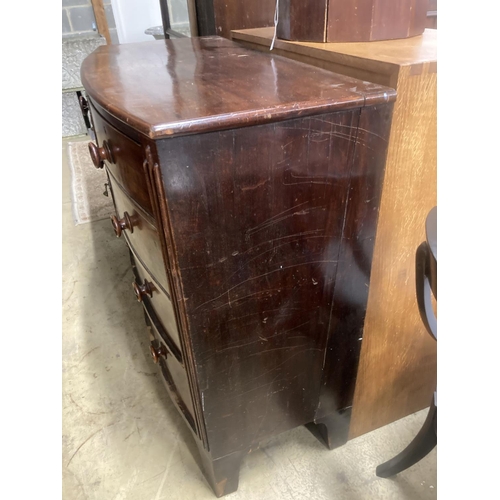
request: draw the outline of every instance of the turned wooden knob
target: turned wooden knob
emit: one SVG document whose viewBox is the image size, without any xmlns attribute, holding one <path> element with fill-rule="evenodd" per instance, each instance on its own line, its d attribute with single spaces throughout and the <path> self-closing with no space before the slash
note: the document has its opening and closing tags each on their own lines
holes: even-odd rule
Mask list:
<svg viewBox="0 0 500 500">
<path fill-rule="evenodd" d="M 123 218 L 119 219 L 114 215 L 111 216 L 111 220 L 115 233 L 117 237 L 121 237 L 122 231 L 126 229 L 133 233 L 133 229 L 136 224 L 136 220 L 127 213 L 129 212 L 124 212 Z"/>
<path fill-rule="evenodd" d="M 162 344 L 161 346 L 161 344 L 157 347 L 154 342 L 151 342 L 150 347 L 150 352 L 154 362 L 156 364 L 158 363 L 161 356 L 167 357 L 168 352 Z"/>
<path fill-rule="evenodd" d="M 88 146 L 90 155 L 93 163 L 96 168 L 103 168 L 105 160 L 113 164 L 113 160 L 110 147 L 105 140 L 100 148 L 91 141 Z"/>
<path fill-rule="evenodd" d="M 155 289 L 153 284 L 145 279 L 144 278 L 144 283 L 141 285 L 134 281 L 132 284 L 133 289 L 139 303 L 143 301 L 143 297 L 147 296 L 152 297 L 153 293 Z"/>
</svg>

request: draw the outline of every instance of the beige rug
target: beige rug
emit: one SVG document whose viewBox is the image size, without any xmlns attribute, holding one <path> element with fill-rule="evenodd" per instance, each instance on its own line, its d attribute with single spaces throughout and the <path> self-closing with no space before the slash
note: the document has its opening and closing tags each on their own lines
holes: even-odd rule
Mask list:
<svg viewBox="0 0 500 500">
<path fill-rule="evenodd" d="M 109 218 L 114 213 L 114 209 L 111 194 L 107 197 L 103 195 L 107 178 L 104 169 L 96 169 L 91 160 L 88 150 L 88 141 L 68 142 L 68 161 L 71 172 L 71 183 L 73 214 L 76 225 Z"/>
</svg>

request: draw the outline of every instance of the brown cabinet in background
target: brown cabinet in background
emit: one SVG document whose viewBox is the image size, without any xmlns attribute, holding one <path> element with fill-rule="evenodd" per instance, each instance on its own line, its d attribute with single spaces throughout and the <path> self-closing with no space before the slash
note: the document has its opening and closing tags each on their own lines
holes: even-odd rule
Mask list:
<svg viewBox="0 0 500 500">
<path fill-rule="evenodd" d="M 192 0 L 196 6 L 196 11 L 198 31 L 200 36 L 215 35 L 230 38 L 231 29 L 246 29 L 258 27 L 271 26 L 273 23 L 276 0 Z"/>
<path fill-rule="evenodd" d="M 251 51 L 217 36 L 99 47 L 82 65 L 82 80 L 89 98 L 98 143 L 91 147 L 97 165 L 106 167 L 117 212 L 110 230 L 119 233 L 129 246 L 135 278 L 132 289 L 143 308 L 150 331 L 152 362 L 157 364 L 171 398 L 192 432 L 202 456 L 205 475 L 218 497 L 236 490 L 241 460 L 265 438 L 310 422 L 331 449 L 347 440 L 370 278 L 371 266 L 395 93 L 391 88 L 342 76 L 270 54 Z"/>
<path fill-rule="evenodd" d="M 405 38 L 419 35 L 425 30 L 428 0 L 352 0 L 348 1 L 328 0 L 307 1 L 301 0 L 280 0 L 279 5 L 279 20 L 277 30 L 278 38 L 297 41 L 328 42 L 363 42 Z"/>
</svg>

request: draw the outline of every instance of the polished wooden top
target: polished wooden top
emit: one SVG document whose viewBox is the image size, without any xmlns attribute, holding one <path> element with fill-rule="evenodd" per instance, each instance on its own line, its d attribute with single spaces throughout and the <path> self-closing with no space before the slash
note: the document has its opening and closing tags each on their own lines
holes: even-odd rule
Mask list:
<svg viewBox="0 0 500 500">
<path fill-rule="evenodd" d="M 337 43 L 296 42 L 276 39 L 275 48 L 345 64 L 349 59 L 351 63 L 356 60 L 370 61 L 376 65 L 379 72 L 383 65 L 392 70 L 394 66 L 403 66 L 414 65 L 437 61 L 437 30 L 427 28 L 422 35 L 403 39 L 365 42 Z M 236 41 L 240 40 L 260 44 L 269 47 L 275 30 L 272 27 L 232 31 L 232 39 Z"/>
<path fill-rule="evenodd" d="M 152 138 L 191 134 L 257 124 L 394 100 L 397 93 L 392 89 L 368 82 L 364 82 L 274 55 L 246 49 L 231 41 L 218 37 L 201 37 L 130 44 L 101 46 L 86 58 L 81 67 L 81 78 L 86 91 L 92 99 L 114 116 Z"/>
</svg>

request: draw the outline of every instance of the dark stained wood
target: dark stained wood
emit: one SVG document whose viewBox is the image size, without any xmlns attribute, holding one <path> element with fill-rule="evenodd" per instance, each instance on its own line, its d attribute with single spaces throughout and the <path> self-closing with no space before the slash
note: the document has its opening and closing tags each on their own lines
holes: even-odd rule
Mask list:
<svg viewBox="0 0 500 500">
<path fill-rule="evenodd" d="M 135 289 L 143 304 L 152 337 L 152 351 L 171 397 L 193 432 L 203 460 L 205 476 L 218 497 L 236 491 L 241 460 L 264 439 L 312 421 L 330 448 L 342 442 L 347 431 L 369 283 L 373 245 L 395 92 L 389 88 L 341 76 L 275 56 L 248 51 L 218 37 L 204 39 L 172 40 L 112 47 L 94 52 L 84 63 L 81 74 L 89 97 L 113 118 L 102 120 L 101 129 L 108 131 L 112 119 L 122 123 L 120 135 L 131 126 L 140 136 L 133 168 L 141 175 L 159 237 L 171 301 L 155 276 L 144 267 L 146 251 L 132 240 L 140 231 L 124 229 L 136 277 Z M 118 178 L 107 162 L 116 206 L 133 215 L 135 194 L 115 187 Z"/>
<path fill-rule="evenodd" d="M 146 302 L 157 317 L 166 333 L 170 337 L 180 351 L 181 346 L 174 308 L 170 296 L 155 279 L 152 275 L 147 272 L 142 263 L 139 257 L 133 250 L 130 244 L 129 245 L 136 270 L 136 279 L 132 284 L 132 288 L 131 293 L 134 293 L 140 302 Z"/>
<path fill-rule="evenodd" d="M 369 289 L 371 267 L 382 191 L 383 178 L 392 114 L 392 105 L 363 108 L 361 112 L 356 148 L 351 170 L 345 219 L 345 228 L 342 237 L 339 259 L 343 264 L 338 270 L 329 327 L 328 349 L 333 354 L 325 358 L 320 404 L 315 418 L 322 419 L 352 406 Z"/>
<path fill-rule="evenodd" d="M 196 6 L 198 30 L 198 36 L 218 35 L 229 39 L 231 30 L 236 29 L 242 29 L 266 26 L 271 26 L 273 22 L 276 0 L 195 0 Z"/>
<path fill-rule="evenodd" d="M 306 2 L 302 0 L 281 0 L 279 20 L 277 31 L 278 37 L 287 40 L 317 42 L 358 42 L 404 38 L 419 35 L 424 31 L 426 23 L 428 0 L 356 0 L 345 1 L 333 0 L 320 0 L 313 2 Z"/>
<path fill-rule="evenodd" d="M 290 40 L 305 40 L 321 42 L 326 41 L 327 15 L 327 0 L 311 2 L 307 2 L 294 0 L 281 0 L 279 4 L 277 34 L 278 37 Z"/>
<path fill-rule="evenodd" d="M 383 192 L 371 273 L 369 297 L 349 433 L 351 439 L 427 407 L 436 382 L 436 345 L 428 336 L 422 326 L 415 300 L 414 280 L 415 274 L 415 250 L 424 237 L 422 222 L 431 208 L 436 205 L 436 130 L 437 32 L 427 29 L 422 36 L 403 39 L 361 43 L 314 43 L 277 40 L 273 52 L 339 73 L 393 87 L 398 93 L 393 115 Z M 233 31 L 233 39 L 251 48 L 269 52 L 273 32 L 273 28 Z M 335 436 L 343 431 L 334 429 Z M 330 427 L 339 427 L 335 422 Z"/>
<path fill-rule="evenodd" d="M 214 4 L 214 0 L 194 0 L 195 4 L 197 27 L 198 35 L 202 37 L 211 36 L 216 35 L 215 21 Z"/>
<path fill-rule="evenodd" d="M 366 95 L 375 103 L 394 99 L 395 95 L 393 91 L 307 66 L 302 66 L 272 55 L 257 54 L 230 41 L 217 37 L 208 37 L 170 41 L 158 41 L 98 47 L 82 64 L 82 81 L 86 88 L 93 88 L 91 98 L 116 117 L 151 138 L 173 137 L 210 131 L 275 122 L 313 114 L 324 113 L 363 105 Z M 236 80 L 239 87 L 238 93 L 233 90 Z M 119 70 L 120 78 L 115 78 Z"/>
<path fill-rule="evenodd" d="M 160 284 L 164 288 L 166 292 L 170 294 L 170 288 L 162 256 L 162 251 L 159 234 L 156 225 L 156 221 L 131 199 L 127 195 L 110 172 L 109 177 L 110 188 L 112 192 L 116 213 L 116 222 L 112 222 L 116 234 L 124 235 L 135 253 L 139 255 L 143 265 L 146 269 Z M 118 223 L 121 219 L 125 228 Z M 128 223 L 125 217 L 126 213 L 128 216 Z M 132 230 L 127 226 L 132 226 Z"/>
<path fill-rule="evenodd" d="M 189 384 L 186 373 L 183 367 L 171 353 L 153 324 L 149 322 L 150 335 L 151 341 L 150 350 L 154 363 L 159 365 L 160 371 L 163 381 L 172 400 L 194 433 L 197 434 L 196 424 L 193 415 L 194 411 L 189 388 Z"/>
<path fill-rule="evenodd" d="M 198 446 L 202 460 L 203 468 L 202 468 L 204 475 L 211 487 L 217 497 L 221 497 L 236 491 L 238 487 L 240 466 L 244 458 L 250 450 L 238 451 L 215 460 L 211 456 L 206 450 L 202 448 L 198 442 Z"/>
<path fill-rule="evenodd" d="M 147 182 L 144 173 L 137 165 L 142 165 L 144 158 L 143 150 L 140 144 L 135 142 L 104 120 L 95 109 L 93 105 L 92 99 L 90 99 L 90 105 L 92 112 L 92 116 L 97 143 L 100 148 L 106 147 L 110 152 L 108 157 L 100 158 L 105 162 L 107 169 L 116 181 L 128 195 L 131 198 L 147 213 L 152 217 L 152 207 L 151 200 L 148 193 Z M 92 160 L 94 158 L 91 153 Z"/>
</svg>

